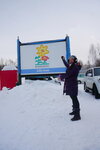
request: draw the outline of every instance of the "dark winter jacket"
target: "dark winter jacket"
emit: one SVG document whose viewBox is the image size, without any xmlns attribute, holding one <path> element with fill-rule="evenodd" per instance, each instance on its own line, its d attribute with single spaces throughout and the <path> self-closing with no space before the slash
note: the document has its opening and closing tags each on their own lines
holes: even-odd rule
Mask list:
<svg viewBox="0 0 100 150">
<path fill-rule="evenodd" d="M 79 71 L 81 68 L 81 66 L 74 63 L 70 66 L 64 59 L 63 62 L 66 67 L 67 67 L 65 77 L 64 86 L 63 93 L 66 93 L 66 95 L 75 96 L 79 95 L 78 94 L 78 84 L 77 79 Z"/>
</svg>

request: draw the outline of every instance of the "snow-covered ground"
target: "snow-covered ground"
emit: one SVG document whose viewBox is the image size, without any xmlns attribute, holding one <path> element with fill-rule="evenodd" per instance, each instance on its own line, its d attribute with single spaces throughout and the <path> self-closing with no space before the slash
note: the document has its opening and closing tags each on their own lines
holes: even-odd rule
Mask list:
<svg viewBox="0 0 100 150">
<path fill-rule="evenodd" d="M 100 100 L 96 100 L 91 94 L 85 93 L 83 89 L 83 85 L 79 85 L 79 95 L 78 97 L 80 102 L 81 108 L 81 120 L 73 122 L 69 120 L 73 117 L 68 115 L 71 110 L 72 105 L 71 100 L 69 96 L 62 95 L 62 86 L 64 85 L 55 84 L 51 82 L 47 81 L 28 81 L 20 86 L 15 87 L 11 90 L 7 90 L 5 87 L 0 93 L 0 150 L 100 150 Z"/>
</svg>

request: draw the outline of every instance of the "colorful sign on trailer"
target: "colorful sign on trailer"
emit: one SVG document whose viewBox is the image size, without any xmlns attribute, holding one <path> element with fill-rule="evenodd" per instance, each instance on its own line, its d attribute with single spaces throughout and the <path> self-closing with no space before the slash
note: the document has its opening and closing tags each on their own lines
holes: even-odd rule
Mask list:
<svg viewBox="0 0 100 150">
<path fill-rule="evenodd" d="M 68 59 L 70 55 L 70 45 L 69 38 L 68 36 L 64 39 L 57 40 L 45 41 L 37 42 L 25 43 L 21 43 L 18 38 L 17 40 L 17 44 L 18 60 L 18 73 L 23 76 L 26 75 L 32 75 L 55 74 L 64 73 L 66 69 L 61 59 L 61 56 L 65 56 L 67 60 Z"/>
</svg>

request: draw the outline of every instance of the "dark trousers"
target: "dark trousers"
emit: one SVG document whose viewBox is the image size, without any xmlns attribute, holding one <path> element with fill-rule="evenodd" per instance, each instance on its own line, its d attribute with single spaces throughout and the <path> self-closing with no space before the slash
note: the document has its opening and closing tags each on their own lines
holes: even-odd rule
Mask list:
<svg viewBox="0 0 100 150">
<path fill-rule="evenodd" d="M 80 106 L 77 96 L 70 96 L 72 100 L 72 105 L 73 103 L 72 108 L 73 106 L 73 111 L 78 111 L 79 113 L 80 109 Z"/>
</svg>

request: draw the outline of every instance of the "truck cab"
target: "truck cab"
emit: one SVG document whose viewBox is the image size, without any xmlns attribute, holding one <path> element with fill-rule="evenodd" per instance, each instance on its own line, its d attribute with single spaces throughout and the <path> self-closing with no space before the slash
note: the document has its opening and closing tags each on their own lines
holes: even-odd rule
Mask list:
<svg viewBox="0 0 100 150">
<path fill-rule="evenodd" d="M 95 95 L 95 98 L 100 98 L 100 67 L 95 67 L 88 69 L 85 74 L 84 81 L 84 88 L 85 92 L 90 92 L 88 91 L 92 92 L 93 95 Z"/>
</svg>

